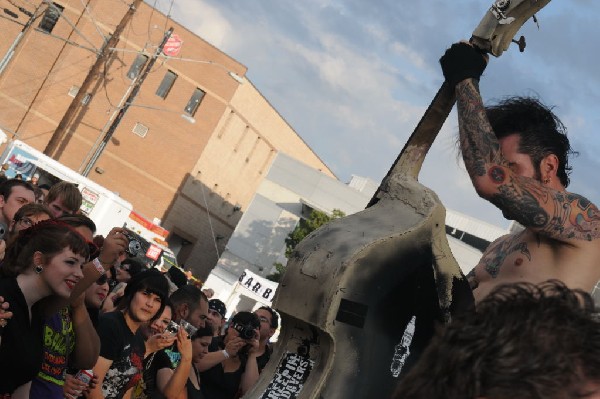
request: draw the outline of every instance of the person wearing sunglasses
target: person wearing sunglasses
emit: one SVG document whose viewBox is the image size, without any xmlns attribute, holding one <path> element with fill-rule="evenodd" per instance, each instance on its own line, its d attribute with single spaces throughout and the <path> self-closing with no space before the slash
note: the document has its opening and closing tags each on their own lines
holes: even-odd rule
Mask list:
<svg viewBox="0 0 600 399">
<path fill-rule="evenodd" d="M 44 329 L 44 358 L 41 370 L 32 382 L 30 395 L 37 398 L 60 399 L 76 393 L 71 391 L 64 393 L 65 372 L 68 367 L 77 370 L 91 368 L 95 363 L 100 350 L 100 341 L 87 308 L 85 300 L 89 290 L 99 289 L 98 282 L 102 283 L 105 287 L 100 289 L 108 290 L 105 278 L 104 281 L 97 281 L 93 284 L 74 302 L 69 306 L 63 308 L 45 320 Z M 91 242 L 96 228 L 93 221 L 86 216 L 80 214 L 61 217 L 56 220 L 67 225 L 86 242 L 90 254 L 96 255 L 98 248 Z M 98 279 L 103 280 L 104 275 Z"/>
<path fill-rule="evenodd" d="M 6 244 L 20 231 L 24 230 L 41 221 L 51 219 L 53 218 L 51 211 L 44 205 L 33 203 L 28 203 L 30 204 L 23 205 L 15 214 L 8 227 L 8 230 L 2 240 L 0 236 L 0 262 L 4 257 Z"/>
<path fill-rule="evenodd" d="M 115 267 L 115 278 L 116 284 L 108 295 L 102 306 L 102 312 L 105 313 L 114 311 L 117 305 L 118 300 L 123 296 L 127 283 L 136 275 L 147 269 L 145 265 L 138 259 L 130 257 L 125 259 Z"/>
<path fill-rule="evenodd" d="M 121 264 L 116 267 L 116 280 L 120 283 L 126 283 L 130 281 L 132 277 L 148 268 L 138 259 L 130 257 L 122 261 Z"/>
</svg>

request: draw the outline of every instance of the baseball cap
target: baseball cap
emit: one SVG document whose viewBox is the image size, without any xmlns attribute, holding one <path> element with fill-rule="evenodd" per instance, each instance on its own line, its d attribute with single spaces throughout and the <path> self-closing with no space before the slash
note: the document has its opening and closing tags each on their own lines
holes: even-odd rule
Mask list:
<svg viewBox="0 0 600 399">
<path fill-rule="evenodd" d="M 221 300 L 217 299 L 212 299 L 210 300 L 209 301 L 209 310 L 213 310 L 220 314 L 222 318 L 225 318 L 226 314 L 226 306 Z"/>
</svg>

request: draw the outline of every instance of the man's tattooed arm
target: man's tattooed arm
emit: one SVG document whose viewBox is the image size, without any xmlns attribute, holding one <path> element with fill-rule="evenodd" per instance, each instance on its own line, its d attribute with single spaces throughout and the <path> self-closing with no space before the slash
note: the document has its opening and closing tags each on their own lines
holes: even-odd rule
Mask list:
<svg viewBox="0 0 600 399">
<path fill-rule="evenodd" d="M 478 194 L 500 208 L 506 216 L 539 233 L 560 240 L 591 240 L 600 238 L 600 212 L 597 207 L 581 196 L 551 189 L 533 178 L 516 175 L 502 156 L 499 143 L 488 121 L 476 81 L 470 78 L 458 84 L 456 88 L 461 149 L 465 165 Z"/>
</svg>

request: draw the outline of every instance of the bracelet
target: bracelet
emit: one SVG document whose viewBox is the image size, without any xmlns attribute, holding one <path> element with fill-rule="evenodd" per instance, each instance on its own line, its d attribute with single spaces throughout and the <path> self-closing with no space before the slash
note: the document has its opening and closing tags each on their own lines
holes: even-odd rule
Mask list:
<svg viewBox="0 0 600 399">
<path fill-rule="evenodd" d="M 98 257 L 97 257 L 92 260 L 92 263 L 100 275 L 101 276 L 105 274 L 106 272 L 101 262 Z"/>
<path fill-rule="evenodd" d="M 224 349 L 221 351 L 222 353 L 225 357 L 225 359 L 229 359 L 230 357 L 229 353 Z"/>
</svg>

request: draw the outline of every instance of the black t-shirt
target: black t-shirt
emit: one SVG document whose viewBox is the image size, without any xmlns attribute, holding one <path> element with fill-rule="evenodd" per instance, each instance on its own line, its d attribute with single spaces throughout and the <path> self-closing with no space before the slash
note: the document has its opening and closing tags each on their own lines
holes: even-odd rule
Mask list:
<svg viewBox="0 0 600 399">
<path fill-rule="evenodd" d="M 201 390 L 206 399 L 234 399 L 238 393 L 241 381 L 241 377 L 245 370 L 245 365 L 248 358 L 240 355 L 241 366 L 235 371 L 225 373 L 222 362 L 205 371 L 200 373 L 201 383 Z M 209 352 L 214 352 L 224 349 L 223 337 L 214 337 L 209 347 Z"/>
<path fill-rule="evenodd" d="M 159 370 L 166 368 L 173 369 L 171 360 L 165 351 L 166 350 L 161 350 L 149 356 L 145 361 L 145 368 L 143 374 L 145 388 L 144 389 L 145 397 L 149 399 L 162 399 L 165 397 L 159 391 L 157 387 L 157 375 Z"/>
<path fill-rule="evenodd" d="M 266 345 L 265 350 L 265 352 L 260 356 L 256 358 L 257 363 L 258 367 L 259 373 L 265 368 L 269 360 L 272 353 L 272 349 L 270 345 Z"/>
<path fill-rule="evenodd" d="M 3 329 L 0 347 L 0 394 L 11 393 L 20 386 L 32 380 L 37 374 L 41 367 L 43 356 L 43 324 L 41 315 L 36 306 L 33 306 L 31 324 L 29 320 L 29 311 L 25 298 L 14 277 L 0 278 L 0 294 L 10 305 L 9 309 L 13 314 L 12 318 L 8 320 L 7 326 Z"/>
<path fill-rule="evenodd" d="M 145 351 L 144 340 L 138 335 L 134 334 L 126 324 L 123 313 L 119 311 L 102 314 L 99 318 L 98 329 L 98 334 L 100 338 L 101 344 L 100 356 L 113 362 L 107 372 L 102 385 L 102 390 L 103 394 L 106 399 L 120 399 L 131 388 L 135 387 L 141 378 L 143 370 L 143 362 Z"/>
</svg>

